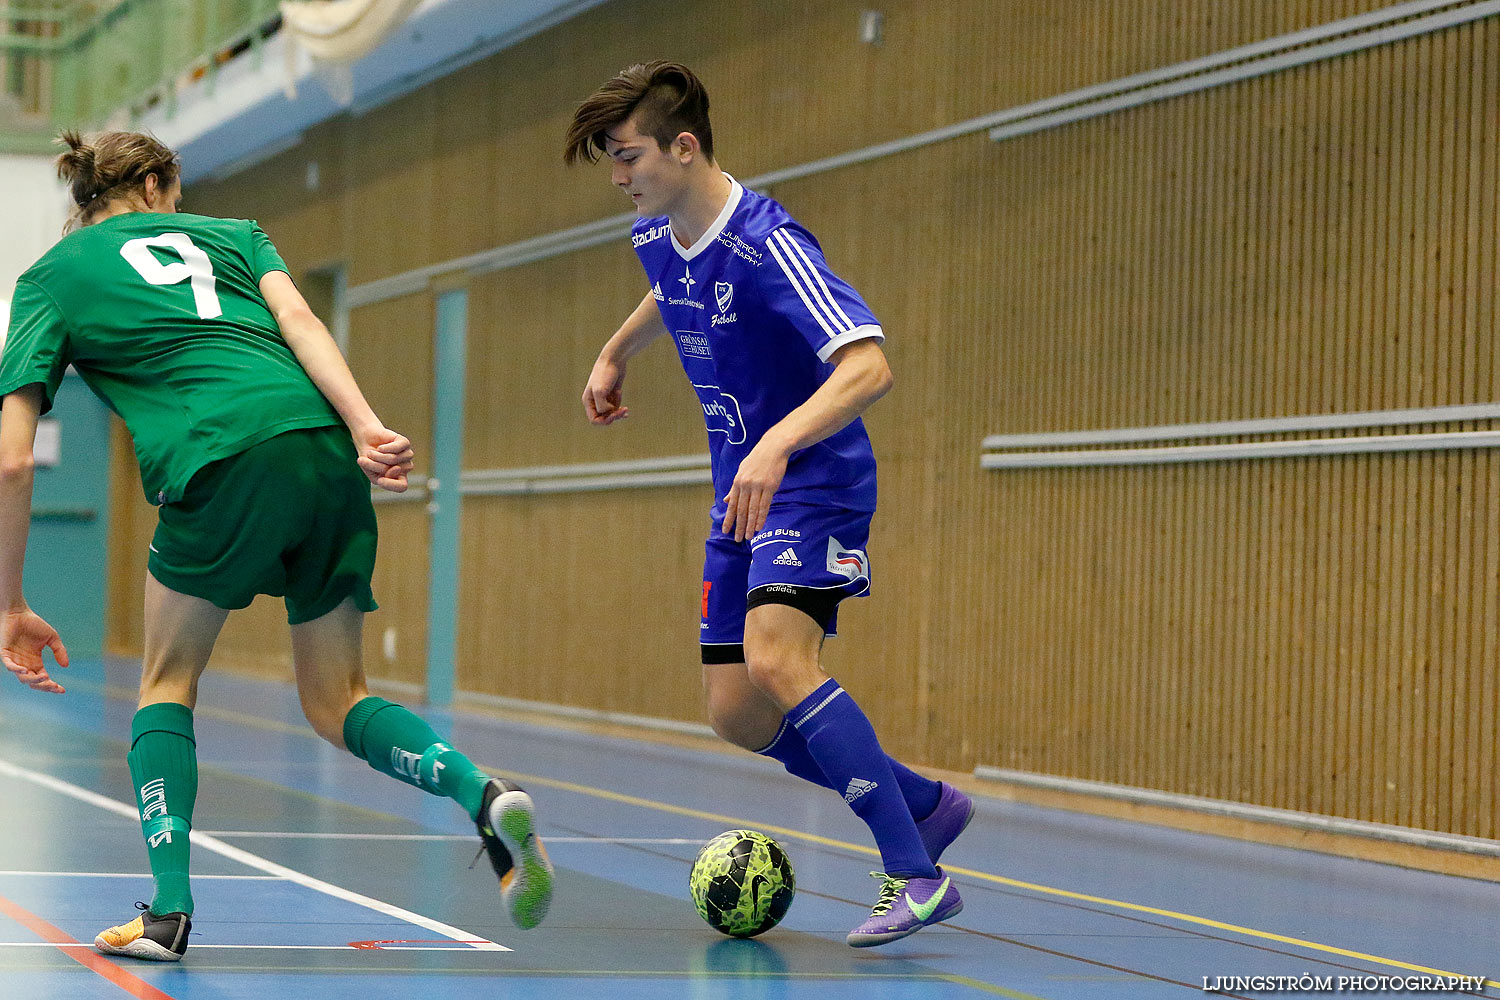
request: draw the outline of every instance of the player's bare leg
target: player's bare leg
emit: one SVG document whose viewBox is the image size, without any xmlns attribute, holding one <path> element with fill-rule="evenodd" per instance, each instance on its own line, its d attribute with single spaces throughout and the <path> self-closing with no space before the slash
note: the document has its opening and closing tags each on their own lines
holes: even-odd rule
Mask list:
<svg viewBox="0 0 1500 1000">
<path fill-rule="evenodd" d="M 703 664 L 702 674 L 708 720 L 718 736 L 730 743 L 780 762 L 794 776 L 838 792 L 807 751 L 805 741 L 774 700 L 752 682 L 746 663 Z M 923 777 L 893 758 L 887 758 L 914 819 L 930 860 L 935 864 L 973 819 L 973 801 L 952 785 Z"/>
<path fill-rule="evenodd" d="M 95 939 L 95 948 L 106 953 L 159 961 L 179 961 L 187 949 L 193 903 L 189 885 L 190 848 L 189 835 L 198 781 L 192 711 L 196 703 L 198 683 L 228 612 L 204 600 L 172 591 L 147 573 L 145 587 L 144 652 L 138 711 L 133 719 L 131 748 L 127 757 L 153 875 L 154 889 L 152 904 L 137 903 L 142 913 L 131 921 L 102 931 Z"/>
<path fill-rule="evenodd" d="M 316 732 L 331 744 L 350 750 L 377 770 L 430 793 L 454 798 L 473 819 L 500 883 L 506 910 L 517 925 L 527 929 L 541 922 L 551 901 L 553 869 L 535 829 L 533 802 L 524 790 L 505 779 L 489 777 L 459 751 L 440 739 L 427 723 L 400 705 L 369 695 L 362 665 L 362 629 L 364 614 L 348 599 L 327 614 L 292 627 L 294 668 L 303 711 Z"/>
<path fill-rule="evenodd" d="M 369 696 L 362 660 L 362 628 L 364 615 L 352 601 L 347 600 L 319 619 L 291 626 L 294 672 L 301 707 L 310 725 L 319 736 L 336 747 L 344 748 L 343 725 L 354 705 Z"/>
<path fill-rule="evenodd" d="M 802 610 L 779 604 L 764 604 L 750 609 L 746 617 L 744 643 L 749 681 L 785 712 L 786 721 L 805 740 L 809 754 L 830 784 L 869 827 L 882 855 L 881 892 L 869 918 L 848 935 L 848 943 L 859 948 L 886 943 L 958 914 L 963 905 L 957 890 L 932 861 L 891 766 L 870 723 L 853 699 L 821 669 L 818 659 L 824 628 Z"/>
<path fill-rule="evenodd" d="M 746 663 L 703 664 L 703 682 L 708 719 L 715 732 L 725 741 L 754 752 L 766 747 L 776 737 L 784 722 L 785 712 L 768 696 L 751 682 Z M 799 775 L 821 783 L 821 772 L 817 778 Z"/>
<path fill-rule="evenodd" d="M 144 653 L 138 708 L 157 703 L 172 702 L 191 708 L 195 707 L 198 683 L 229 612 L 205 600 L 170 590 L 148 573 L 145 580 Z"/>
</svg>

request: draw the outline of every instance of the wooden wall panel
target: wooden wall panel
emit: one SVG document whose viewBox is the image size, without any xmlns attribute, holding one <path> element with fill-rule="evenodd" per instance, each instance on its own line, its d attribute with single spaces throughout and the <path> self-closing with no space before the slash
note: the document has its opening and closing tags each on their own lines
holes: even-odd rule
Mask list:
<svg viewBox="0 0 1500 1000">
<path fill-rule="evenodd" d="M 871 544 L 875 596 L 845 608 L 828 666 L 864 702 L 891 750 L 918 762 L 961 769 L 991 764 L 1494 837 L 1500 746 L 1500 493 L 1495 452 L 1378 455 L 1141 468 L 981 472 L 976 457 L 984 435 L 1484 402 L 1500 399 L 1495 359 L 1500 21 L 1491 20 L 997 144 L 981 134 L 782 185 L 771 191 L 821 238 L 835 267 L 864 292 L 887 328 L 897 388 L 868 417 L 881 470 L 881 504 Z M 625 63 L 667 54 L 697 67 L 712 90 L 721 163 L 742 178 L 1384 6 L 1376 0 L 1289 0 L 1280 4 L 890 2 L 881 48 L 857 43 L 858 3 L 704 5 L 645 0 L 605 5 L 379 110 L 339 120 L 257 169 L 188 194 L 260 219 L 298 268 L 348 261 L 354 284 L 619 213 L 627 207 L 597 169 L 563 170 L 555 155 L 573 104 Z M 465 501 L 459 684 L 469 690 L 698 720 L 691 632 L 707 495 L 688 489 Z M 598 348 L 645 289 L 625 242 L 472 279 L 466 469 L 684 454 L 705 447 L 690 393 L 663 344 L 633 363 L 626 391 L 634 416 L 607 431 L 583 425 L 577 395 Z M 427 445 L 431 297 L 358 311 L 352 359 L 386 420 Z M 425 522 L 418 506 L 385 506 L 380 595 L 401 637 L 392 677 L 420 679 L 406 655 L 424 624 Z M 320 161 L 321 190 L 305 190 L 308 161 Z"/>
<path fill-rule="evenodd" d="M 713 7 L 705 16 L 674 0 L 606 4 L 378 109 L 339 117 L 313 130 L 302 144 L 224 180 L 189 178 L 189 210 L 256 217 L 308 267 L 320 266 L 334 244 L 356 283 L 631 210 L 594 169 L 562 170 L 559 145 L 573 109 L 595 86 L 626 65 L 655 58 L 683 58 L 711 82 L 719 157 L 732 171 L 747 176 L 941 126 L 1039 98 L 1385 6 L 1380 0 L 1290 0 L 1274 4 L 1241 3 L 1233 12 L 1168 0 L 1093 4 L 1064 10 L 1035 0 L 1001 5 L 974 0 L 937 4 L 908 0 L 885 4 L 885 43 L 874 48 L 857 39 L 863 0 L 802 4 L 776 0 Z M 317 161 L 322 186 L 307 191 L 306 167 Z"/>
<path fill-rule="evenodd" d="M 425 685 L 429 572 L 428 521 L 424 503 L 407 502 L 377 505 L 380 536 L 379 557 L 371 586 L 380 609 L 366 617 L 364 628 L 364 664 L 370 679 L 410 685 Z"/>
<path fill-rule="evenodd" d="M 470 285 L 464 463 L 466 470 L 708 453 L 706 433 L 696 399 L 667 337 L 649 347 L 629 363 L 623 392 L 631 416 L 604 429 L 587 423 L 581 400 L 583 387 L 601 348 L 650 289 L 626 241 L 624 254 L 617 244 L 574 253 L 542 265 L 477 276 Z"/>
<path fill-rule="evenodd" d="M 1486 627 L 1498 580 L 1482 552 L 1500 525 L 1492 484 L 1493 452 L 1307 459 L 1175 468 L 1010 472 L 956 478 L 938 507 L 952 519 L 939 530 L 952 553 L 978 522 L 993 551 L 942 579 L 936 598 L 956 622 L 983 623 L 975 638 L 954 628 L 935 643 L 936 662 L 981 658 L 950 680 L 990 696 L 956 705 L 967 731 L 989 732 L 990 747 L 938 747 L 937 761 L 964 767 L 976 761 L 1493 837 L 1496 750 L 1482 722 L 1499 668 Z M 1496 173 L 1481 123 L 1492 100 L 1497 27 L 1487 23 L 1003 144 L 955 170 L 962 205 L 955 242 L 981 248 L 976 260 L 958 256 L 945 277 L 965 335 L 938 385 L 962 387 L 970 408 L 943 409 L 945 463 L 972 461 L 972 443 L 988 431 L 1053 430 L 1477 402 L 1498 398 L 1492 358 L 1473 345 L 1494 340 L 1487 293 L 1496 271 L 1481 232 L 1492 215 Z"/>
<path fill-rule="evenodd" d="M 962 578 L 938 591 L 968 634 L 946 637 L 953 647 L 978 652 L 976 665 L 951 677 L 965 690 L 994 688 L 992 701 L 951 703 L 962 731 L 988 734 L 974 756 L 993 764 L 1388 822 L 1493 835 L 1494 818 L 1482 806 L 1476 771 L 1494 772 L 1493 724 L 1480 713 L 1492 697 L 1494 669 L 1482 623 L 1493 614 L 1479 604 L 1496 582 L 1493 561 L 1484 580 L 1451 571 L 1462 561 L 1428 536 L 1487 518 L 1494 527 L 1494 497 L 1468 494 L 1497 468 L 1493 454 L 1468 454 L 1186 466 L 1173 470 L 1084 470 L 1021 472 L 1007 476 L 979 510 L 997 529 Z"/>
<path fill-rule="evenodd" d="M 434 404 L 433 363 L 434 298 L 429 294 L 418 294 L 353 310 L 350 320 L 349 364 L 368 401 L 386 426 L 410 438 L 416 453 L 415 474 L 424 475 L 431 472 L 432 425 Z M 429 532 L 425 504 L 417 499 L 376 504 L 381 542 L 372 586 L 380 609 L 367 617 L 364 636 L 366 669 L 372 679 L 419 685 L 425 682 L 429 572 Z M 386 631 L 391 632 L 395 656 L 387 656 Z"/>
<path fill-rule="evenodd" d="M 712 490 L 700 487 L 562 495 L 547 497 L 479 497 L 466 500 L 457 682 L 460 689 L 548 702 L 685 719 L 701 720 L 697 618 L 705 529 Z"/>
<path fill-rule="evenodd" d="M 116 655 L 139 656 L 143 649 L 143 584 L 149 543 L 156 524 L 155 509 L 146 501 L 130 435 L 120 419 L 111 417 L 111 489 L 107 595 L 106 652 Z"/>
</svg>

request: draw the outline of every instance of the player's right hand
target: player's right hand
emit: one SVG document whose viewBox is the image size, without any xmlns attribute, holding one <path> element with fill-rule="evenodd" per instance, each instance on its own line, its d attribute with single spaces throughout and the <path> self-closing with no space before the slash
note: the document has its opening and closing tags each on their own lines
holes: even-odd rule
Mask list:
<svg viewBox="0 0 1500 1000">
<path fill-rule="evenodd" d="M 587 419 L 596 426 L 606 426 L 629 415 L 628 407 L 622 405 L 622 388 L 625 372 L 625 365 L 601 357 L 594 365 L 582 396 Z"/>
<path fill-rule="evenodd" d="M 372 484 L 389 492 L 403 493 L 408 487 L 407 477 L 413 468 L 414 452 L 408 439 L 401 435 L 381 425 L 356 433 L 355 441 L 358 452 L 357 462 Z"/>
<path fill-rule="evenodd" d="M 65 668 L 68 664 L 67 651 L 56 631 L 44 620 L 23 605 L 5 612 L 0 621 L 0 659 L 8 670 L 22 683 L 36 690 L 58 694 L 65 693 L 65 689 L 49 676 L 42 658 L 42 649 L 51 648 L 58 665 Z"/>
</svg>

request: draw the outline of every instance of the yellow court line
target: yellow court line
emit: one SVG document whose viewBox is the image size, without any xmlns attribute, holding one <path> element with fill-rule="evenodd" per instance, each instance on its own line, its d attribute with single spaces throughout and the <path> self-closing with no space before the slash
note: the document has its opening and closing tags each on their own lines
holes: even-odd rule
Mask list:
<svg viewBox="0 0 1500 1000">
<path fill-rule="evenodd" d="M 677 969 L 657 970 L 586 969 L 582 970 L 484 966 L 479 968 L 445 968 L 440 970 L 443 976 L 480 976 L 506 979 L 532 977 L 550 979 L 574 977 L 604 978 L 626 978 L 774 980 L 803 983 L 823 980 L 876 983 L 893 980 L 902 983 L 947 982 L 1006 997 L 1010 1000 L 1046 1000 L 1033 995 L 1022 993 L 952 974 L 890 974 L 834 971 L 818 972 Z M 436 967 L 432 965 L 418 966 L 383 965 L 366 969 L 348 966 L 322 965 L 276 965 L 214 964 L 200 960 L 194 963 L 193 969 L 206 972 L 266 972 L 285 971 L 375 976 L 408 973 L 433 973 Z M 449 954 L 471 954 L 457 949 L 443 949 Z M 384 954 L 398 953 L 401 949 L 389 949 Z"/>
<path fill-rule="evenodd" d="M 1459 974 L 1256 929 L 1180 912 L 1096 896 L 1008 878 L 986 872 L 944 864 L 945 872 L 1047 895 L 1137 912 L 1338 956 L 1431 975 L 1458 978 Z M 734 827 L 752 828 L 822 845 L 878 857 L 880 852 L 873 848 L 751 820 L 687 808 L 580 784 L 505 771 L 521 782 L 582 794 L 684 816 L 724 823 Z M 1500 986 L 1500 982 L 1486 979 L 1485 986 Z"/>
<path fill-rule="evenodd" d="M 954 974 L 941 974 L 939 978 L 953 983 L 1008 998 L 1008 1000 L 1045 1000 L 1043 998 L 1013 990 L 993 984 Z"/>
<path fill-rule="evenodd" d="M 986 872 L 944 864 L 945 872 L 1046 895 L 1156 916 L 1180 922 L 1408 971 L 1458 979 L 1460 974 L 1247 927 L 1189 914 L 1012 879 Z M 682 807 L 585 785 L 516 772 L 498 767 L 485 770 L 506 774 L 524 782 L 678 815 L 724 823 L 732 827 L 757 829 L 808 842 L 877 857 L 880 853 L 873 848 L 751 820 Z M 259 728 L 319 739 L 310 729 L 225 709 L 197 708 L 194 713 Z M 135 698 L 135 692 L 109 685 L 105 690 L 109 696 Z M 1484 979 L 1485 987 L 1500 987 L 1500 981 Z"/>
</svg>

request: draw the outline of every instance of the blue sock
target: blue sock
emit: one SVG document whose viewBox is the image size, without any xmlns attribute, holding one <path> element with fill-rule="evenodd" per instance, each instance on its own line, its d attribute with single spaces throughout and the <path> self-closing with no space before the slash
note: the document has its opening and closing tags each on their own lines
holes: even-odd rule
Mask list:
<svg viewBox="0 0 1500 1000">
<path fill-rule="evenodd" d="M 936 877 L 936 872 L 927 855 L 913 819 L 887 758 L 867 717 L 849 695 L 831 678 L 786 715 L 805 741 L 809 755 L 834 791 L 842 793 L 852 809 L 868 825 L 879 849 L 886 873 L 899 876 Z"/>
<path fill-rule="evenodd" d="M 791 775 L 832 790 L 833 785 L 824 774 L 808 750 L 806 741 L 788 720 L 784 720 L 777 734 L 769 744 L 755 752 L 779 761 Z M 941 792 L 940 784 L 913 771 L 895 759 L 887 756 L 888 763 L 910 811 L 918 822 L 930 816 L 937 806 Z"/>
</svg>

